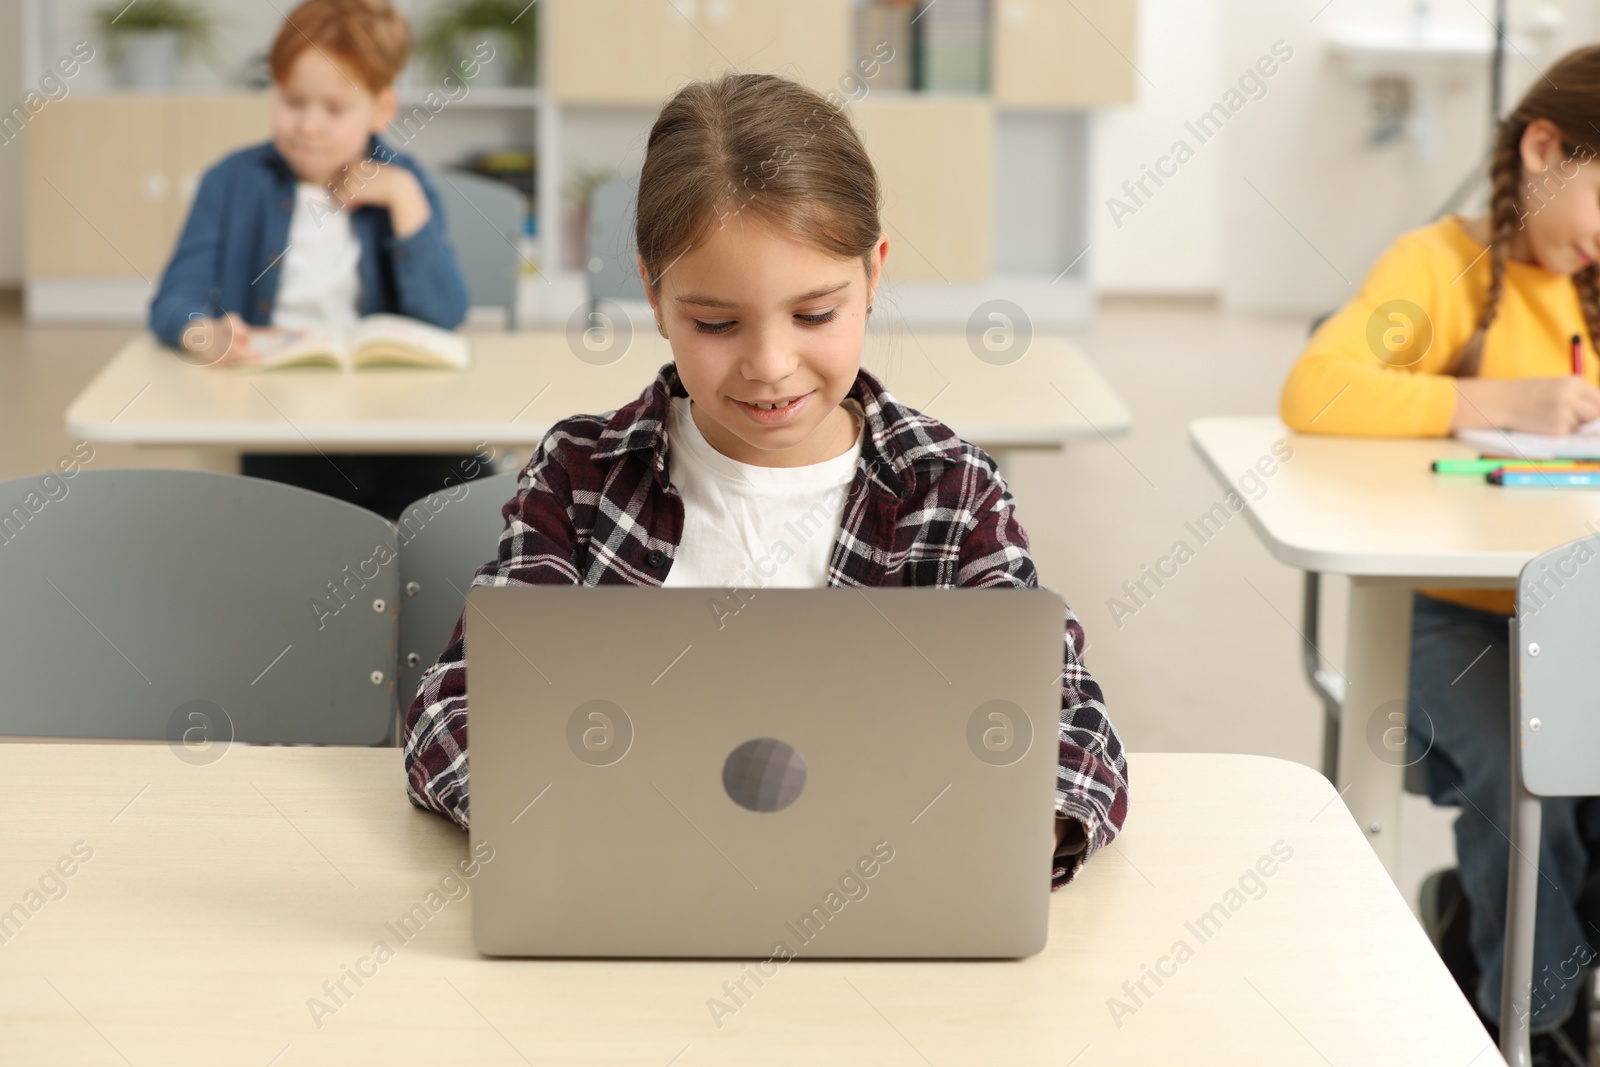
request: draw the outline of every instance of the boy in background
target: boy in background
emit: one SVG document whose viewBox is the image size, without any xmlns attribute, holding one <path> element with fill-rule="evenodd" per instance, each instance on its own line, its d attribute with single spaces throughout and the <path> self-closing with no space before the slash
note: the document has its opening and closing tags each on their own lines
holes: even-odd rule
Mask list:
<svg viewBox="0 0 1600 1067">
<path fill-rule="evenodd" d="M 273 79 L 272 140 L 228 155 L 203 175 L 184 230 L 150 307 L 150 327 L 159 339 L 203 367 L 258 362 L 251 338 L 259 330 L 313 326 L 349 329 L 364 315 L 393 312 L 453 330 L 466 317 L 465 280 L 447 238 L 437 193 L 418 165 L 376 136 L 393 120 L 398 106 L 393 81 L 406 61 L 410 38 L 405 20 L 384 0 L 308 0 L 288 15 L 269 54 Z M 241 473 L 300 486 L 369 508 L 395 521 L 407 504 L 460 478 L 469 455 L 249 454 L 242 456 Z"/>
</svg>

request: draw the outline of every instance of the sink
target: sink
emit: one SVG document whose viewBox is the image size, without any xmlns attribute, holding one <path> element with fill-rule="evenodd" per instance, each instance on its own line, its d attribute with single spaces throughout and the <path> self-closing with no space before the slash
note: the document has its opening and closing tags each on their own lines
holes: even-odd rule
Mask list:
<svg viewBox="0 0 1600 1067">
<path fill-rule="evenodd" d="M 1426 17 L 1427 3 L 1419 0 L 1412 18 L 1399 25 L 1348 25 L 1329 28 L 1327 39 L 1330 50 L 1342 59 L 1350 75 L 1368 86 L 1375 123 L 1367 142 L 1374 147 L 1401 136 L 1410 138 L 1421 162 L 1433 162 L 1439 150 L 1439 119 L 1442 97 L 1480 79 L 1487 80 L 1494 46 L 1494 32 L 1491 25 L 1441 26 Z M 1507 53 L 1522 46 L 1516 35 L 1507 35 Z"/>
<path fill-rule="evenodd" d="M 1480 27 L 1456 27 L 1413 23 L 1405 26 L 1347 26 L 1330 29 L 1327 40 L 1332 51 L 1345 59 L 1354 75 L 1363 79 L 1386 78 L 1412 79 L 1427 76 L 1451 81 L 1478 72 L 1486 73 L 1494 41 L 1493 29 L 1486 24 Z M 1516 47 L 1531 47 L 1510 34 L 1507 41 L 1507 52 L 1511 54 Z"/>
</svg>

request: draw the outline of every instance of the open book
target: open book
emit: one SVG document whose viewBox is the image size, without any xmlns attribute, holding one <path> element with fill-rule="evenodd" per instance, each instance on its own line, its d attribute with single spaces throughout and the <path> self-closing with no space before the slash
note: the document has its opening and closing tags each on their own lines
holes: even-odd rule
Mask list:
<svg viewBox="0 0 1600 1067">
<path fill-rule="evenodd" d="M 467 336 L 400 315 L 376 314 L 364 317 L 354 328 L 345 333 L 333 328 L 255 328 L 250 332 L 250 344 L 261 354 L 261 362 L 250 366 L 269 368 L 292 366 L 327 366 L 352 369 L 376 365 L 420 366 L 465 369 L 471 364 L 470 347 Z"/>
<path fill-rule="evenodd" d="M 1454 432 L 1457 438 L 1478 448 L 1484 454 L 1497 457 L 1509 456 L 1528 459 L 1600 458 L 1600 419 L 1579 426 L 1575 433 L 1566 436 L 1548 435 L 1493 429 L 1461 429 Z"/>
</svg>

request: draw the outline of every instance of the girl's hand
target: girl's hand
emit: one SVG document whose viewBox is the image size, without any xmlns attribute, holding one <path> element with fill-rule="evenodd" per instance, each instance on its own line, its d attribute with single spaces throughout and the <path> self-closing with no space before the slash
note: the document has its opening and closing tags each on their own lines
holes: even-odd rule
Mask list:
<svg viewBox="0 0 1600 1067">
<path fill-rule="evenodd" d="M 251 328 L 235 313 L 230 312 L 223 318 L 203 318 L 194 320 L 181 336 L 184 358 L 189 362 L 202 367 L 256 364 L 260 362 L 260 355 L 250 344 Z"/>
<path fill-rule="evenodd" d="M 1455 381 L 1458 400 L 1451 424 L 1452 429 L 1489 427 L 1543 434 L 1562 435 L 1571 434 L 1584 424 L 1600 417 L 1600 389 L 1581 378 L 1570 375 L 1554 378 L 1497 379 L 1466 378 Z"/>
<path fill-rule="evenodd" d="M 343 209 L 348 209 L 368 205 L 384 207 L 390 211 L 392 228 L 396 237 L 403 239 L 418 231 L 431 217 L 431 209 L 419 182 L 414 175 L 403 166 L 391 165 L 378 165 L 376 172 L 365 178 L 353 168 L 335 175 L 329 183 L 330 190 Z"/>
<path fill-rule="evenodd" d="M 1054 853 L 1074 855 L 1082 851 L 1087 839 L 1082 823 L 1074 819 L 1063 818 L 1058 813 L 1055 823 L 1056 838 Z M 1063 849 L 1064 842 L 1069 846 Z"/>
</svg>

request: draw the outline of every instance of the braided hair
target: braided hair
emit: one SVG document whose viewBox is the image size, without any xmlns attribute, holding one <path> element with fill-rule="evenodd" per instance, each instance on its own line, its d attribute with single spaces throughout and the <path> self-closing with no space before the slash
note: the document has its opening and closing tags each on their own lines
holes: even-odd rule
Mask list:
<svg viewBox="0 0 1600 1067">
<path fill-rule="evenodd" d="M 1594 120 L 1600 116 L 1600 46 L 1588 46 L 1568 53 L 1531 87 L 1514 111 L 1499 123 L 1490 168 L 1490 282 L 1476 331 L 1462 347 L 1448 373 L 1466 378 L 1479 374 L 1487 331 L 1495 320 L 1503 293 L 1509 247 L 1524 220 L 1522 185 L 1524 180 L 1521 149 L 1524 134 L 1533 122 L 1541 119 L 1553 123 L 1562 133 L 1562 149 L 1567 158 L 1595 159 L 1598 154 L 1593 139 L 1575 131 L 1595 130 Z M 1592 347 L 1600 338 L 1600 264 L 1593 264 L 1572 275 Z"/>
</svg>

